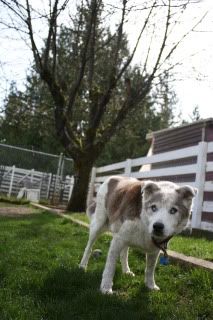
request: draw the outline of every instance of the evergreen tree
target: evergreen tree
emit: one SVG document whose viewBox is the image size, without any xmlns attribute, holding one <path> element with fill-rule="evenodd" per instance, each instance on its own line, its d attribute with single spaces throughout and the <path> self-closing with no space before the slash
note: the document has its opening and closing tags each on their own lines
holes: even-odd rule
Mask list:
<svg viewBox="0 0 213 320">
<path fill-rule="evenodd" d="M 47 152 L 59 153 L 62 149 L 62 147 L 58 140 L 57 136 L 55 132 L 52 100 L 48 93 L 47 89 L 34 72 L 29 76 L 27 78 L 25 92 L 18 91 L 14 82 L 11 85 L 8 96 L 4 104 L 4 116 L 2 116 L 2 122 L 0 128 L 0 141 L 8 144 L 31 148 Z"/>
</svg>

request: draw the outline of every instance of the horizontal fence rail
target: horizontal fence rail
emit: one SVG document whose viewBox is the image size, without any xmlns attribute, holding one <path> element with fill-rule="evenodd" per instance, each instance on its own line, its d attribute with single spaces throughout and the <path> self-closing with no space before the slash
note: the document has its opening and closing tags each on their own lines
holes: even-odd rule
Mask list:
<svg viewBox="0 0 213 320">
<path fill-rule="evenodd" d="M 187 165 L 185 166 L 181 166 L 163 169 L 154 169 L 149 171 L 139 172 L 135 172 L 131 173 L 131 176 L 136 178 L 143 179 L 159 177 L 165 177 L 174 175 L 182 175 L 186 174 L 195 173 L 197 168 L 197 165 Z"/>
<path fill-rule="evenodd" d="M 207 151 L 208 153 L 212 153 L 213 151 L 213 142 L 209 142 L 207 147 Z"/>
<path fill-rule="evenodd" d="M 213 181 L 209 181 L 205 182 L 204 190 L 208 192 L 213 192 Z"/>
<path fill-rule="evenodd" d="M 122 162 L 116 163 L 114 164 L 101 167 L 100 167 L 96 169 L 96 173 L 101 173 L 108 172 L 120 169 L 124 169 L 126 164 L 126 161 L 124 161 Z"/>
<path fill-rule="evenodd" d="M 203 210 L 206 212 L 213 212 L 213 202 L 205 201 L 204 200 L 203 206 Z"/>
<path fill-rule="evenodd" d="M 181 159 L 186 158 L 193 156 L 197 156 L 198 148 L 197 146 L 193 147 L 190 147 L 178 150 L 167 152 L 160 154 L 153 155 L 151 156 L 134 159 L 132 161 L 132 167 L 142 165 L 150 164 L 154 164 L 162 162 L 166 162 L 168 161 Z"/>
</svg>

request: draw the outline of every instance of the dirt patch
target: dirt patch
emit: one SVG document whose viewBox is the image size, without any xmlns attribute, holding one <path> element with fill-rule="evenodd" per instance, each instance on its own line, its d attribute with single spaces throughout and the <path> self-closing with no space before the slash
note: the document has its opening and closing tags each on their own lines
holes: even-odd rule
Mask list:
<svg viewBox="0 0 213 320">
<path fill-rule="evenodd" d="M 19 206 L 20 207 L 14 207 L 10 206 L 12 207 L 1 207 L 0 210 L 0 216 L 17 217 L 18 217 L 35 213 L 35 210 L 31 208 Z"/>
</svg>

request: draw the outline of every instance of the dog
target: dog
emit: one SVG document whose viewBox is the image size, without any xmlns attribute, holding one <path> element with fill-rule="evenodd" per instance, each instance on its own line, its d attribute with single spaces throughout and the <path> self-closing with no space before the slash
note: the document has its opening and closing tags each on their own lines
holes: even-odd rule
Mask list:
<svg viewBox="0 0 213 320">
<path fill-rule="evenodd" d="M 145 283 L 148 288 L 154 290 L 160 290 L 155 282 L 154 275 L 156 265 L 161 249 L 166 253 L 166 246 L 171 237 L 181 232 L 186 226 L 189 221 L 191 211 L 192 201 L 198 190 L 187 185 L 181 187 L 174 183 L 166 181 L 157 182 L 151 181 L 140 181 L 134 178 L 123 177 L 119 176 L 111 176 L 100 187 L 97 193 L 96 203 L 94 201 L 87 207 L 87 215 L 91 218 L 89 234 L 89 239 L 80 264 L 81 268 L 86 269 L 91 252 L 92 246 L 99 235 L 107 230 L 112 232 L 113 236 L 110 246 L 100 288 L 102 293 L 111 294 L 117 258 L 120 258 L 123 273 L 135 276 L 128 266 L 128 246 L 134 246 L 142 248 L 146 255 Z"/>
</svg>

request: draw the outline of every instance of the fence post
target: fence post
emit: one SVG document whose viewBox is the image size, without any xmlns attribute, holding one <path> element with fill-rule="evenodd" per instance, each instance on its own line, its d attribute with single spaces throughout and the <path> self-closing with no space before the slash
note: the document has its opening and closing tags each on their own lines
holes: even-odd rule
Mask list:
<svg viewBox="0 0 213 320">
<path fill-rule="evenodd" d="M 61 176 L 61 172 L 63 163 L 63 153 L 60 153 L 58 164 L 57 171 L 57 176 Z"/>
<path fill-rule="evenodd" d="M 46 199 L 49 199 L 50 194 L 50 190 L 52 179 L 52 173 L 49 173 L 49 179 L 47 187 L 47 192 Z"/>
<path fill-rule="evenodd" d="M 35 170 L 33 169 L 31 169 L 31 175 L 30 182 L 33 183 L 34 173 Z"/>
<path fill-rule="evenodd" d="M 53 198 L 56 205 L 56 202 L 59 202 L 60 192 L 61 188 L 60 184 L 61 180 L 61 173 L 63 158 L 63 153 L 60 153 L 58 162 L 57 173 L 56 173 L 54 189 L 53 194 Z"/>
<path fill-rule="evenodd" d="M 126 159 L 125 171 L 124 172 L 125 176 L 131 176 L 131 166 L 132 160 L 130 159 Z"/>
<path fill-rule="evenodd" d="M 195 182 L 196 188 L 198 188 L 198 193 L 194 201 L 193 209 L 192 222 L 192 228 L 196 228 L 199 229 L 201 225 L 201 221 L 203 204 L 203 200 L 205 183 L 206 166 L 207 158 L 207 151 L 208 143 L 206 142 L 200 142 L 198 146 L 197 167 L 196 177 Z"/>
<path fill-rule="evenodd" d="M 68 198 L 68 203 L 71 197 L 74 183 L 74 179 L 73 175 L 70 179 L 70 186 Z"/>
<path fill-rule="evenodd" d="M 91 176 L 89 184 L 88 192 L 87 197 L 87 205 L 91 203 L 93 199 L 94 192 L 94 188 L 96 176 L 96 169 L 97 171 L 96 167 L 93 167 L 91 172 Z"/>
<path fill-rule="evenodd" d="M 7 196 L 10 197 L 12 192 L 13 182 L 14 180 L 15 166 L 14 164 L 12 167 L 11 177 L 9 189 L 8 194 Z"/>
</svg>

